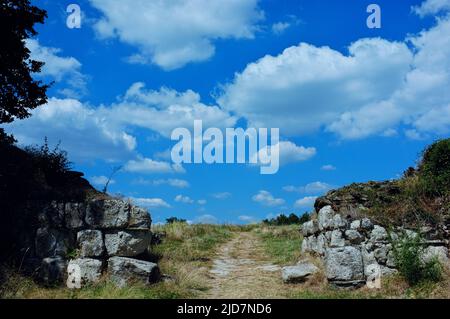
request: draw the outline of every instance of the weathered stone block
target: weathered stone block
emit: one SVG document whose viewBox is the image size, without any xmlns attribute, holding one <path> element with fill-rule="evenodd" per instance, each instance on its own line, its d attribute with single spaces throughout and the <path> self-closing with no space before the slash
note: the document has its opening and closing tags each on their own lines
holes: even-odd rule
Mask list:
<svg viewBox="0 0 450 319">
<path fill-rule="evenodd" d="M 80 249 L 80 257 L 100 257 L 104 254 L 105 246 L 103 240 L 103 235 L 101 231 L 97 230 L 84 230 L 77 233 L 77 242 Z"/>
<path fill-rule="evenodd" d="M 328 280 L 335 282 L 338 284 L 345 284 L 349 282 L 362 281 L 364 280 L 364 270 L 361 252 L 358 248 L 350 246 L 327 249 L 325 259 L 326 273 Z"/>
<path fill-rule="evenodd" d="M 135 206 L 131 206 L 130 211 L 129 224 L 128 228 L 135 229 L 140 229 L 144 230 L 146 229 L 150 229 L 151 225 L 151 218 L 149 212 L 145 209 Z"/>
<path fill-rule="evenodd" d="M 113 257 L 108 260 L 108 274 L 111 279 L 116 285 L 120 287 L 124 287 L 130 284 L 135 282 L 148 283 L 152 283 L 158 281 L 160 277 L 160 271 L 157 264 L 153 263 L 129 258 L 121 257 Z"/>
<path fill-rule="evenodd" d="M 130 208 L 130 204 L 120 200 L 110 199 L 106 200 L 96 200 L 89 202 L 86 212 L 86 223 L 90 226 L 94 228 L 105 229 L 111 229 L 124 228 L 128 227 Z"/>
<path fill-rule="evenodd" d="M 82 258 L 84 259 L 79 259 L 71 260 L 68 265 L 68 271 L 74 267 L 78 267 L 81 280 L 81 285 L 83 286 L 89 284 L 96 283 L 100 280 L 102 273 L 102 262 L 99 260 L 87 258 Z"/>
<path fill-rule="evenodd" d="M 105 244 L 108 256 L 114 256 L 133 257 L 141 254 L 146 252 L 149 247 L 151 243 L 151 231 L 136 231 L 128 230 L 126 231 L 120 231 L 116 233 L 110 233 L 105 234 Z"/>
</svg>

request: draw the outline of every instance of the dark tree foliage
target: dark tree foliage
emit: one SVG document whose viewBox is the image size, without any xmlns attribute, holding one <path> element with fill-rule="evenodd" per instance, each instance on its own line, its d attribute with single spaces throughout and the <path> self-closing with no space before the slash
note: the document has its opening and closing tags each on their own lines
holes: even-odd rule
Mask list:
<svg viewBox="0 0 450 319">
<path fill-rule="evenodd" d="M 171 218 L 167 218 L 166 221 L 167 224 L 180 223 L 184 223 L 188 222 L 184 219 L 179 218 L 175 217 L 169 217 Z"/>
<path fill-rule="evenodd" d="M 301 216 L 300 217 L 293 213 L 292 213 L 288 216 L 281 214 L 275 218 L 271 219 L 267 219 L 263 220 L 263 223 L 270 225 L 280 226 L 283 225 L 289 225 L 302 224 L 310 220 L 310 215 L 307 213 L 305 213 Z"/>
<path fill-rule="evenodd" d="M 47 102 L 46 92 L 49 86 L 44 84 L 40 81 L 34 81 L 31 74 L 40 72 L 44 63 L 30 59 L 30 52 L 26 47 L 25 40 L 38 34 L 34 28 L 35 23 L 43 23 L 47 15 L 46 11 L 40 9 L 32 5 L 29 0 L 0 0 L 0 37 L 1 41 L 0 50 L 0 124 L 5 123 L 9 123 L 17 119 L 22 119 L 30 116 L 29 111 Z M 0 136 L 4 135 L 3 130 L 0 128 Z"/>
<path fill-rule="evenodd" d="M 430 195 L 435 195 L 439 196 L 447 194 L 450 192 L 450 139 L 444 139 L 435 142 L 424 150 L 421 161 L 419 165 L 419 175 L 424 191 Z"/>
</svg>

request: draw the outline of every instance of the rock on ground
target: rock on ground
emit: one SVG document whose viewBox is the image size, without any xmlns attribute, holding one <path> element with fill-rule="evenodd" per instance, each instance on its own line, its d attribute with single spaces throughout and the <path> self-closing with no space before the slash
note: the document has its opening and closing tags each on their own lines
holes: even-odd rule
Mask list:
<svg viewBox="0 0 450 319">
<path fill-rule="evenodd" d="M 309 278 L 312 275 L 318 272 L 320 269 L 313 264 L 308 262 L 302 262 L 294 266 L 288 266 L 282 268 L 282 278 L 285 283 L 294 283 L 303 282 Z"/>
<path fill-rule="evenodd" d="M 145 284 L 150 283 L 154 283 L 160 279 L 160 271 L 157 264 L 150 262 L 133 259 L 129 258 L 121 257 L 113 257 L 108 260 L 108 274 L 110 277 L 111 281 L 115 283 L 118 287 L 123 287 L 127 286 L 127 284 L 135 282 L 140 282 Z"/>
<path fill-rule="evenodd" d="M 102 273 L 102 262 L 99 260 L 87 258 L 80 259 L 76 259 L 70 261 L 67 268 L 69 273 L 72 269 L 78 268 L 80 272 L 81 285 L 91 284 L 99 281 L 101 277 Z"/>
<path fill-rule="evenodd" d="M 434 259 L 435 258 L 441 263 L 446 266 L 449 262 L 448 254 L 448 250 L 446 247 L 442 246 L 431 246 L 426 248 L 423 252 L 422 259 L 424 262 L 428 262 Z"/>
</svg>

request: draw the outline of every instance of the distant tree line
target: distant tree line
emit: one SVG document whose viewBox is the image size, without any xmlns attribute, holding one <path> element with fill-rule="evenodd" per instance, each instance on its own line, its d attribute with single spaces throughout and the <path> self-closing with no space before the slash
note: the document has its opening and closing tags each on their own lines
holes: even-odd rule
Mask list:
<svg viewBox="0 0 450 319">
<path fill-rule="evenodd" d="M 185 223 L 188 222 L 184 219 L 179 218 L 175 217 L 169 217 L 171 218 L 167 218 L 166 221 L 167 224 L 181 223 Z"/>
<path fill-rule="evenodd" d="M 307 213 L 302 214 L 304 215 L 298 216 L 292 212 L 289 216 L 284 215 L 286 214 L 281 214 L 275 218 L 263 220 L 263 223 L 269 225 L 279 226 L 284 225 L 293 225 L 297 224 L 299 225 L 304 223 L 310 220 L 310 215 L 311 214 Z"/>
</svg>

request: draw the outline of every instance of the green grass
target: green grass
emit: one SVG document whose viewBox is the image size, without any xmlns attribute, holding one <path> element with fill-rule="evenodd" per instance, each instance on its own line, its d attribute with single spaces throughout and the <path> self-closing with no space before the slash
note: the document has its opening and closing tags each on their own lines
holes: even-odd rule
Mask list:
<svg viewBox="0 0 450 319">
<path fill-rule="evenodd" d="M 266 252 L 273 260 L 274 264 L 286 264 L 298 261 L 299 260 L 301 243 L 302 239 L 299 229 L 299 225 L 291 225 L 287 226 L 262 226 L 256 230 L 262 240 Z"/>
</svg>

